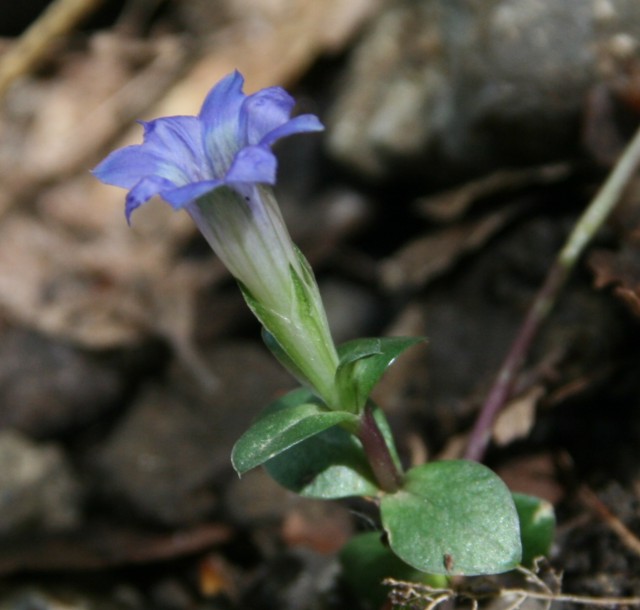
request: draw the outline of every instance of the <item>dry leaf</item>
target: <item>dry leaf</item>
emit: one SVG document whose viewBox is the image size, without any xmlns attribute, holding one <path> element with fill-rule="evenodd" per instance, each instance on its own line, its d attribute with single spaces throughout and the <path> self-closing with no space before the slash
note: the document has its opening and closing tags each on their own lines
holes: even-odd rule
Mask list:
<svg viewBox="0 0 640 610">
<path fill-rule="evenodd" d="M 461 256 L 478 248 L 514 217 L 515 209 L 511 208 L 496 212 L 474 222 L 453 226 L 417 239 L 404 246 L 390 258 L 383 262 L 381 268 L 382 283 L 390 290 L 421 287 L 450 268 Z"/>
<path fill-rule="evenodd" d="M 450 222 L 464 215 L 472 205 L 482 199 L 500 194 L 506 194 L 536 186 L 551 184 L 566 178 L 570 172 L 570 166 L 566 164 L 554 164 L 520 170 L 505 170 L 496 172 L 447 191 L 422 198 L 416 202 L 418 210 L 427 218 L 441 222 Z"/>
<path fill-rule="evenodd" d="M 498 446 L 504 446 L 516 440 L 527 437 L 531 430 L 535 422 L 535 416 L 536 406 L 539 400 L 545 393 L 544 387 L 540 385 L 535 385 L 523 394 L 510 401 L 501 412 L 492 430 L 493 439 Z"/>
<path fill-rule="evenodd" d="M 636 240 L 630 240 L 624 244 L 619 252 L 600 250 L 593 252 L 588 260 L 590 266 L 595 276 L 594 284 L 596 288 L 601 289 L 607 286 L 614 286 L 614 294 L 626 304 L 635 316 L 640 317 L 640 243 Z"/>
</svg>

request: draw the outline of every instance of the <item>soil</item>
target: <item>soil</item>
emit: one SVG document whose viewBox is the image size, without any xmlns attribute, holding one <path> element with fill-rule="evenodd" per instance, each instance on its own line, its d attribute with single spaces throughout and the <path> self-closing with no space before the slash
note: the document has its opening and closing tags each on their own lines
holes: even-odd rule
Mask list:
<svg viewBox="0 0 640 610">
<path fill-rule="evenodd" d="M 376 390 L 375 399 L 387 413 L 405 465 L 461 455 L 473 424 L 525 313 L 575 222 L 604 180 L 638 122 L 640 52 L 626 39 L 640 31 L 640 18 L 632 5 L 613 1 L 607 28 L 577 28 L 556 48 L 567 14 L 532 10 L 529 2 L 502 0 L 468 11 L 437 1 L 379 3 L 301 0 L 220 2 L 219 11 L 200 1 L 108 2 L 66 31 L 4 91 L 0 113 L 0 433 L 0 562 L 0 610 L 26 608 L 213 610 L 365 610 L 368 602 L 346 587 L 337 553 L 354 532 L 375 528 L 376 512 L 359 499 L 328 503 L 298 498 L 257 470 L 238 480 L 228 460 L 233 443 L 266 404 L 296 385 L 269 355 L 238 290 L 187 218 L 154 201 L 126 226 L 122 191 L 101 186 L 88 172 L 108 151 L 142 137 L 134 118 L 195 112 L 210 85 L 237 66 L 252 90 L 281 83 L 297 97 L 300 111 L 318 113 L 327 124 L 327 134 L 280 143 L 277 196 L 294 239 L 315 269 L 337 342 L 363 336 L 425 335 L 429 343 L 397 360 Z M 619 206 L 580 260 L 529 351 L 484 461 L 514 490 L 537 495 L 554 504 L 558 529 L 545 574 L 562 575 L 562 592 L 598 598 L 640 597 L 640 241 L 640 182 L 631 181 Z M 537 23 L 554 23 L 546 49 L 524 34 L 514 56 L 510 38 L 493 48 L 469 32 L 502 33 L 508 18 L 514 37 L 534 16 Z M 2 47 L 15 48 L 25 25 L 41 16 L 42 2 L 33 0 L 7 16 Z M 579 69 L 581 76 L 562 89 L 565 75 Z M 576 6 L 575 23 L 592 23 Z M 409 23 L 415 36 L 402 38 Z"/>
</svg>

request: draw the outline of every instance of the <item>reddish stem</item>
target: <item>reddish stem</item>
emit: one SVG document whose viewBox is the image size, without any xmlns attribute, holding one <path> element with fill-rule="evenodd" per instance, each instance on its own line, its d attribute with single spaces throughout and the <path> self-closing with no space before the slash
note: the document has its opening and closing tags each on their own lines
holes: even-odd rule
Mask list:
<svg viewBox="0 0 640 610">
<path fill-rule="evenodd" d="M 393 493 L 398 490 L 402 483 L 402 474 L 396 465 L 392 457 L 388 446 L 372 412 L 371 408 L 368 404 L 361 418 L 358 437 L 362 444 L 366 455 L 380 488 L 387 493 Z"/>
<path fill-rule="evenodd" d="M 534 338 L 541 323 L 551 308 L 566 278 L 589 242 L 614 208 L 628 184 L 640 165 L 640 127 L 619 159 L 615 167 L 601 188 L 582 214 L 549 272 L 544 284 L 536 296 L 521 328 L 502 366 L 472 431 L 465 455 L 468 459 L 481 460 L 489 443 L 493 423 L 512 392 L 515 376 Z"/>
<path fill-rule="evenodd" d="M 570 268 L 556 261 L 551 268 L 543 285 L 538 292 L 512 345 L 501 366 L 494 382 L 472 430 L 465 453 L 465 459 L 481 461 L 490 441 L 493 424 L 498 414 L 510 397 L 518 370 L 534 339 L 542 322 L 553 305 L 558 293 L 568 274 Z"/>
</svg>

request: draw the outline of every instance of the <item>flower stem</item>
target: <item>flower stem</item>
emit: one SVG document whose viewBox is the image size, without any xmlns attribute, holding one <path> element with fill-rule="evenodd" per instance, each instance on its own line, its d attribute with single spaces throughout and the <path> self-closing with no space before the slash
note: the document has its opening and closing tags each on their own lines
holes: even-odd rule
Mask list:
<svg viewBox="0 0 640 610">
<path fill-rule="evenodd" d="M 373 415 L 370 405 L 367 405 L 362 415 L 357 435 L 363 446 L 366 455 L 380 488 L 387 493 L 393 493 L 398 490 L 402 483 L 403 476 L 392 457 L 389 448 L 379 427 Z"/>
<path fill-rule="evenodd" d="M 634 136 L 606 181 L 579 219 L 549 271 L 544 283 L 536 295 L 514 341 L 500 369 L 472 430 L 465 454 L 465 459 L 482 460 L 490 440 L 492 427 L 496 417 L 509 399 L 512 392 L 516 375 L 541 325 L 551 310 L 563 285 L 585 248 L 614 208 L 628 183 L 640 163 L 640 128 Z"/>
</svg>

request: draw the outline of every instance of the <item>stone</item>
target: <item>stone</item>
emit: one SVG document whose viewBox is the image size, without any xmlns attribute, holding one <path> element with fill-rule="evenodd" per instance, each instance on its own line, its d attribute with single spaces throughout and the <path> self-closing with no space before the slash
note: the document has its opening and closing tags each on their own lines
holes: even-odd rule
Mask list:
<svg viewBox="0 0 640 610">
<path fill-rule="evenodd" d="M 16 431 L 6 430 L 0 432 L 0 513 L 0 536 L 36 529 L 52 532 L 70 529 L 78 525 L 81 517 L 81 488 L 61 448 L 53 443 L 41 444 L 36 443 Z"/>
<path fill-rule="evenodd" d="M 101 415 L 114 405 L 122 394 L 124 386 L 123 374 L 94 354 L 75 347 L 61 340 L 21 328 L 10 328 L 3 333 L 0 342 L 0 429 L 11 427 L 35 437 L 51 437 L 82 425 Z"/>
<path fill-rule="evenodd" d="M 167 384 L 149 385 L 138 397 L 126 415 L 95 453 L 96 475 L 105 501 L 118 504 L 122 510 L 133 511 L 139 516 L 163 525 L 176 526 L 195 523 L 205 518 L 218 504 L 215 482 L 231 475 L 230 453 L 234 443 L 249 426 L 252 419 L 279 394 L 291 388 L 294 382 L 264 350 L 254 344 L 241 342 L 218 345 L 204 352 L 203 358 L 217 382 L 213 390 L 205 391 L 192 381 L 193 377 L 187 371 L 176 369 Z"/>
<path fill-rule="evenodd" d="M 621 0 L 542 2 L 538 0 L 497 0 L 477 2 L 454 0 L 401 0 L 389 4 L 357 46 L 328 120 L 328 146 L 332 155 L 355 170 L 374 178 L 387 178 L 395 171 L 420 177 L 437 186 L 504 166 L 542 163 L 577 155 L 581 145 L 581 125 L 591 89 L 603 83 L 622 101 L 629 95 L 634 68 L 640 60 L 640 3 Z"/>
</svg>

